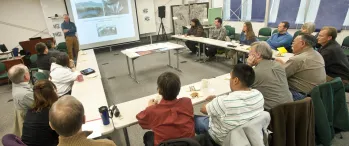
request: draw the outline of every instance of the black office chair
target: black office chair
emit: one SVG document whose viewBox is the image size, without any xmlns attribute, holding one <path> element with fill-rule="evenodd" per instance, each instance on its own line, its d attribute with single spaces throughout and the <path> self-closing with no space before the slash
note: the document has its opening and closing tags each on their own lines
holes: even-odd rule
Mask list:
<svg viewBox="0 0 349 146">
<path fill-rule="evenodd" d="M 158 146 L 200 146 L 199 142 L 197 141 L 193 138 L 180 138 L 178 139 L 168 140 L 160 143 Z"/>
</svg>

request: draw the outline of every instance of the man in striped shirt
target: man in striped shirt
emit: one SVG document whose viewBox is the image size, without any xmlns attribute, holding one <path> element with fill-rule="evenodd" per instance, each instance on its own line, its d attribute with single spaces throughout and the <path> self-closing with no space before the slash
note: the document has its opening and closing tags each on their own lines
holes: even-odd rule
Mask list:
<svg viewBox="0 0 349 146">
<path fill-rule="evenodd" d="M 263 96 L 259 91 L 255 89 L 251 89 L 250 87 L 254 82 L 255 78 L 255 74 L 252 68 L 245 64 L 237 64 L 231 73 L 230 86 L 232 92 L 227 95 L 217 97 L 213 95 L 206 98 L 206 100 L 211 102 L 206 104 L 202 107 L 200 111 L 209 116 L 194 116 L 195 122 L 195 132 L 198 134 L 204 134 L 208 132 L 208 134 L 213 145 L 221 145 L 228 133 L 237 127 L 246 123 L 258 116 L 264 109 L 264 100 Z"/>
</svg>

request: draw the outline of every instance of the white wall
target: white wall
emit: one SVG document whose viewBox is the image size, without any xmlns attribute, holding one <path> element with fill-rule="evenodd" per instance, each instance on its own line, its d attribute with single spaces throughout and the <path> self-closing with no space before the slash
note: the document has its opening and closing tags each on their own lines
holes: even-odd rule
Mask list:
<svg viewBox="0 0 349 146">
<path fill-rule="evenodd" d="M 17 45 L 20 49 L 19 42 L 27 40 L 38 33 L 37 37 L 41 36 L 43 38 L 49 37 L 47 30 L 42 33 L 38 34 L 39 32 L 46 29 L 46 25 L 43 13 L 40 4 L 40 0 L 0 0 L 0 11 L 1 9 L 0 18 L 0 33 L 1 31 L 0 39 L 0 43 L 4 43 L 10 51 Z M 25 27 L 23 30 L 23 28 L 19 28 L 15 26 L 10 25 L 13 24 Z M 26 29 L 27 28 L 34 30 L 30 30 Z M 9 25 L 3 23 L 9 23 Z"/>
<path fill-rule="evenodd" d="M 214 8 L 223 7 L 224 3 L 224 0 L 212 0 L 212 8 Z"/>
<path fill-rule="evenodd" d="M 62 36 L 58 37 L 55 37 L 56 43 L 57 44 L 61 42 L 64 42 L 65 40 L 63 33 L 61 29 L 58 29 L 58 30 L 53 27 L 53 21 L 54 21 L 59 24 L 62 22 L 63 22 L 63 18 L 53 20 L 50 18 L 48 17 L 52 17 L 56 15 L 54 14 L 58 14 L 59 17 L 61 17 L 65 14 L 67 14 L 66 8 L 65 7 L 64 0 L 40 0 L 43 13 L 46 24 L 46 25 L 51 36 L 54 37 L 53 33 L 57 32 L 61 32 Z"/>
<path fill-rule="evenodd" d="M 154 0 L 146 0 L 148 1 L 142 0 L 136 0 L 136 4 L 137 10 L 138 19 L 139 33 L 142 34 L 152 33 L 156 32 L 155 13 Z M 143 12 L 144 9 L 148 9 L 148 12 L 146 13 Z M 149 18 L 149 21 L 145 20 L 145 18 Z"/>
<path fill-rule="evenodd" d="M 161 6 L 165 5 L 166 7 L 166 16 L 163 20 L 163 23 L 165 27 L 166 33 L 168 34 L 173 32 L 172 24 L 171 7 L 173 5 L 181 5 L 183 4 L 183 0 L 154 0 L 155 15 L 156 19 L 156 34 L 157 34 L 159 29 L 160 23 L 160 18 L 158 16 L 158 7 Z"/>
</svg>

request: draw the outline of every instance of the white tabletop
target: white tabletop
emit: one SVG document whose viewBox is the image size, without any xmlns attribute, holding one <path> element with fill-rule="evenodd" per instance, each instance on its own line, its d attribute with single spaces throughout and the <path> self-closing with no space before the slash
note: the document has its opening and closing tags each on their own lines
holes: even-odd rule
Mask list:
<svg viewBox="0 0 349 146">
<path fill-rule="evenodd" d="M 0 52 L 0 55 L 11 54 L 13 52 L 11 51 L 8 51 L 4 52 Z"/>
<path fill-rule="evenodd" d="M 88 138 L 92 138 L 100 136 L 102 134 L 106 134 L 111 133 L 114 129 L 112 123 L 108 125 L 104 126 L 102 122 L 98 108 L 102 106 L 108 106 L 101 78 L 100 73 L 95 55 L 93 50 L 86 50 L 82 51 L 79 51 L 79 56 L 77 62 L 76 71 L 83 70 L 87 68 L 91 68 L 95 70 L 95 73 L 84 77 L 84 82 L 78 82 L 76 80 L 72 88 L 72 96 L 76 97 L 83 105 L 84 107 L 86 119 L 86 124 L 83 125 L 83 130 L 89 130 L 95 132 Z M 112 122 L 111 118 L 109 122 Z"/>
<path fill-rule="evenodd" d="M 158 43 L 146 45 L 136 47 L 128 49 L 121 51 L 124 54 L 130 58 L 136 58 L 142 56 L 137 53 L 138 52 L 147 51 L 151 51 L 155 50 L 164 51 L 170 50 L 183 48 L 183 46 L 181 45 L 169 42 L 164 42 L 166 43 Z"/>
<path fill-rule="evenodd" d="M 172 35 L 171 37 L 179 39 L 193 41 L 206 44 L 212 45 L 224 48 L 236 50 L 242 52 L 248 53 L 250 51 L 246 49 L 250 47 L 249 45 L 241 45 L 237 43 L 233 43 L 219 40 L 207 38 L 201 37 L 188 36 L 182 35 Z M 233 45 L 237 47 L 228 47 L 228 44 L 232 44 Z"/>
<path fill-rule="evenodd" d="M 178 35 L 172 35 L 171 37 L 179 39 L 193 41 L 206 44 L 212 45 L 224 48 L 229 49 L 235 50 L 240 52 L 249 53 L 248 47 L 249 48 L 251 47 L 248 45 L 242 45 L 235 42 L 236 41 L 229 42 L 218 40 L 207 38 L 190 36 Z M 285 56 L 281 57 L 275 56 L 279 53 L 277 52 L 279 51 L 273 50 L 273 58 L 278 58 L 282 59 L 285 62 L 291 57 L 295 55 L 292 53 L 285 53 Z M 237 46 L 235 47 L 228 47 L 228 43 L 230 45 Z"/>
<path fill-rule="evenodd" d="M 213 25 L 209 26 L 205 25 L 207 26 L 203 26 L 203 29 L 208 29 L 215 28 L 215 26 L 211 26 Z M 189 25 L 184 27 L 188 28 L 186 29 L 190 29 L 192 27 Z"/>
<path fill-rule="evenodd" d="M 229 74 L 225 74 L 224 77 L 216 78 L 209 79 L 208 89 L 200 89 L 200 91 L 195 91 L 199 93 L 199 97 L 197 98 L 191 98 L 190 95 L 192 92 L 189 91 L 189 86 L 195 86 L 196 89 L 201 88 L 201 81 L 192 84 L 186 85 L 181 87 L 181 90 L 178 96 L 178 98 L 185 97 L 190 97 L 192 100 L 192 104 L 195 105 L 204 102 L 207 96 L 212 95 L 220 95 L 228 93 L 232 90 L 230 90 L 229 82 L 229 78 L 225 78 L 225 77 L 229 77 Z M 116 118 L 115 117 L 113 118 L 114 126 L 117 130 L 118 129 L 133 125 L 138 123 L 137 118 L 136 120 L 136 115 L 147 107 L 148 101 L 151 99 L 156 99 L 158 95 L 159 94 L 155 94 L 147 96 L 141 98 L 122 103 L 117 105 L 118 108 L 121 116 Z"/>
</svg>

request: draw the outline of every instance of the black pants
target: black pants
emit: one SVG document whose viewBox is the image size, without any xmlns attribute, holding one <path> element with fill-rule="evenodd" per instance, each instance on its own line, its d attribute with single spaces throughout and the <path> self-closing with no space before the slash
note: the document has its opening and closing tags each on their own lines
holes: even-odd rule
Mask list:
<svg viewBox="0 0 349 146">
<path fill-rule="evenodd" d="M 205 55 L 209 57 L 213 57 L 217 54 L 217 50 L 222 48 L 219 47 L 210 45 L 206 45 L 207 50 L 205 50 Z"/>
<path fill-rule="evenodd" d="M 154 146 L 154 132 L 150 131 L 149 131 L 145 133 L 143 137 L 143 141 L 145 146 Z"/>
<path fill-rule="evenodd" d="M 199 44 L 196 42 L 190 41 L 186 41 L 185 43 L 187 47 L 191 50 L 192 53 L 196 53 L 198 50 L 196 49 L 199 49 L 195 46 Z M 199 48 L 200 47 L 201 54 L 203 51 L 203 44 L 200 44 Z"/>
</svg>

